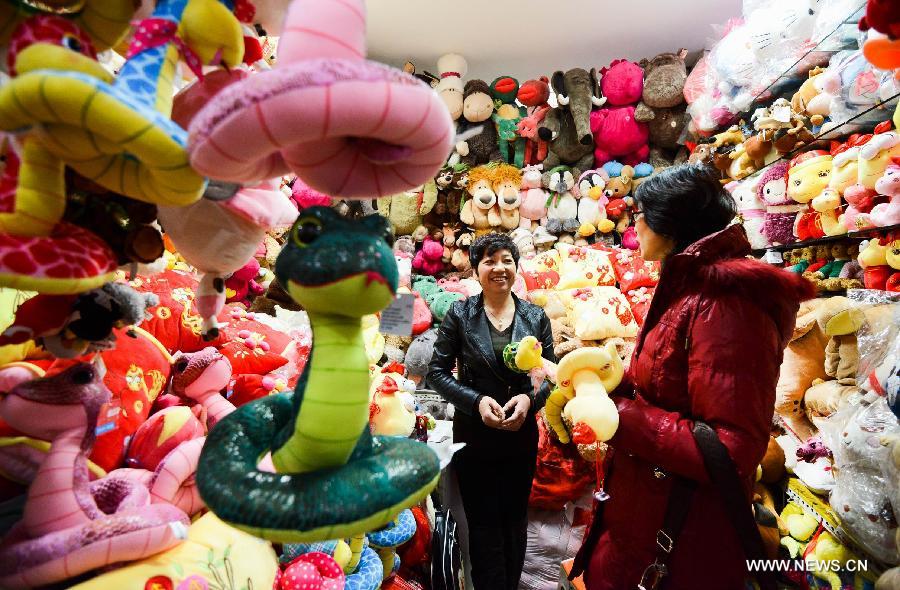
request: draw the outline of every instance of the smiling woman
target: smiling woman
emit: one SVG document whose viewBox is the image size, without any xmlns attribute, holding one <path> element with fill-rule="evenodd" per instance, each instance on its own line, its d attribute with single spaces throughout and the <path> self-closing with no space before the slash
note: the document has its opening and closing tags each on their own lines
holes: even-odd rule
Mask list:
<svg viewBox="0 0 900 590">
<path fill-rule="evenodd" d="M 453 462 L 469 527 L 469 554 L 472 565 L 472 578 L 476 590 L 516 589 L 521 575 L 526 545 L 527 505 L 534 473 L 538 438 L 535 416 L 549 394 L 545 385 L 536 394 L 527 375 L 513 372 L 504 364 L 503 351 L 506 346 L 527 336 L 535 336 L 542 342 L 544 357 L 554 362 L 550 321 L 539 307 L 520 300 L 511 292 L 519 256 L 518 249 L 507 234 L 487 234 L 476 240 L 470 248 L 470 258 L 482 288 L 482 294 L 455 303 L 446 315 L 440 328 L 427 378 L 432 387 L 458 409 L 454 417 L 454 441 L 467 443 L 454 457 Z M 458 379 L 452 375 L 454 365 L 459 367 Z"/>
</svg>

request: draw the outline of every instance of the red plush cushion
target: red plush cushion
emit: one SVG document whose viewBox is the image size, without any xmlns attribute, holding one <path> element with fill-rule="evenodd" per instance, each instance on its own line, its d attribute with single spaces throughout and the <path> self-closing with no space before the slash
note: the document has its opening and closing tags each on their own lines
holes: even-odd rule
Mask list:
<svg viewBox="0 0 900 590">
<path fill-rule="evenodd" d="M 642 287 L 654 287 L 659 281 L 660 267 L 658 262 L 650 262 L 643 260 L 637 252 L 626 249 L 616 248 L 609 256 L 622 292 L 627 292 Z"/>
<path fill-rule="evenodd" d="M 644 321 L 648 312 L 653 295 L 655 291 L 655 287 L 648 288 L 646 287 L 641 287 L 627 293 L 626 297 L 632 310 L 633 315 L 639 326 L 643 326 Z"/>
<path fill-rule="evenodd" d="M 125 329 L 116 329 L 115 333 L 117 340 L 115 349 L 103 352 L 100 356 L 106 368 L 104 382 L 113 395 L 111 401 L 100 410 L 97 426 L 97 436 L 90 459 L 105 470 L 109 471 L 122 466 L 128 442 L 137 429 L 147 420 L 153 403 L 166 386 L 170 371 L 170 359 L 156 339 L 141 330 L 135 331 L 136 337 L 128 336 Z M 58 360 L 47 370 L 48 374 L 54 374 L 73 364 L 74 360 Z"/>
<path fill-rule="evenodd" d="M 288 360 L 281 354 L 293 342 L 288 335 L 273 329 L 255 320 L 253 314 L 227 305 L 219 317 L 221 325 L 221 337 L 225 342 L 218 347 L 219 351 L 228 358 L 232 365 L 232 371 L 234 375 L 247 374 L 265 375 L 286 364 Z"/>
<path fill-rule="evenodd" d="M 195 302 L 198 281 L 193 275 L 182 271 L 169 270 L 150 277 L 139 276 L 129 284 L 139 291 L 156 293 L 160 299 L 160 304 L 150 309 L 151 318 L 142 322 L 141 327 L 155 336 L 170 353 L 180 352 L 196 352 L 208 346 L 219 346 L 225 339 L 221 336 L 211 341 L 204 341 L 201 335 L 202 318 L 198 314 Z"/>
<path fill-rule="evenodd" d="M 559 283 L 560 278 L 558 272 L 551 270 L 546 271 L 536 272 L 523 271 L 521 274 L 525 282 L 526 287 L 529 292 L 537 289 L 551 289 Z"/>
<path fill-rule="evenodd" d="M 575 445 L 561 443 L 550 435 L 543 420 L 538 416 L 539 439 L 537 465 L 528 504 L 535 508 L 547 510 L 561 510 L 567 502 L 580 498 L 595 481 L 595 467 L 580 456 Z"/>
</svg>

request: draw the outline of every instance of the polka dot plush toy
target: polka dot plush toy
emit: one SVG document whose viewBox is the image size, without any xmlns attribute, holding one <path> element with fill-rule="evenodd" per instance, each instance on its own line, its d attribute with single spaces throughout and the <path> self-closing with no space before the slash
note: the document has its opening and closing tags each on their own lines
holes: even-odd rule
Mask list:
<svg viewBox="0 0 900 590">
<path fill-rule="evenodd" d="M 312 552 L 300 556 L 289 563 L 277 579 L 274 586 L 275 590 L 340 590 L 344 589 L 345 579 L 343 571 L 333 558 L 322 552 Z"/>
</svg>

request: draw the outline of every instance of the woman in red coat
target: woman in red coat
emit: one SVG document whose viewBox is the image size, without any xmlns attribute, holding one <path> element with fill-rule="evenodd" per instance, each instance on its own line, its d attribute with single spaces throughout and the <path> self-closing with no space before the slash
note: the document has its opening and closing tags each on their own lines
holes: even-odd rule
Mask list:
<svg viewBox="0 0 900 590">
<path fill-rule="evenodd" d="M 612 450 L 606 486 L 609 498 L 604 504 L 594 538 L 586 542 L 581 555 L 587 590 L 635 590 L 644 573 L 658 557 L 657 532 L 663 527 L 673 481 L 679 477 L 697 484 L 692 496 L 686 503 L 684 522 L 666 559 L 667 574 L 657 587 L 667 590 L 742 590 L 747 573 L 742 546 L 716 487 L 712 484 L 692 431 L 696 419 L 713 428 L 735 465 L 750 506 L 750 493 L 757 467 L 766 450 L 774 410 L 775 389 L 783 353 L 794 326 L 799 303 L 813 295 L 811 284 L 802 278 L 747 257 L 752 252 L 742 225 L 727 226 L 735 216 L 735 203 L 709 170 L 691 164 L 668 169 L 641 184 L 636 192 L 636 228 L 643 258 L 663 262 L 660 282 L 643 326 L 627 377 L 613 395 L 621 417 L 616 435 L 608 442 Z M 643 581 L 648 590 L 653 587 L 647 576 Z"/>
</svg>

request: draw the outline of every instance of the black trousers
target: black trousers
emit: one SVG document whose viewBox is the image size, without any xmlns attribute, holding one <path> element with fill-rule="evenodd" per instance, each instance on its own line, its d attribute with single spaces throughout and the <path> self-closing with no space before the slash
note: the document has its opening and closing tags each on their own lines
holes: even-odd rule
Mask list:
<svg viewBox="0 0 900 590">
<path fill-rule="evenodd" d="M 469 554 L 474 590 L 517 590 L 524 563 L 527 540 L 527 507 L 535 469 L 536 449 L 522 449 L 520 453 L 498 452 L 477 446 L 467 446 L 454 456 L 454 465 L 469 532 Z"/>
</svg>

